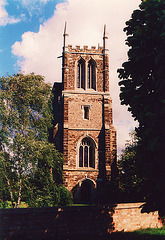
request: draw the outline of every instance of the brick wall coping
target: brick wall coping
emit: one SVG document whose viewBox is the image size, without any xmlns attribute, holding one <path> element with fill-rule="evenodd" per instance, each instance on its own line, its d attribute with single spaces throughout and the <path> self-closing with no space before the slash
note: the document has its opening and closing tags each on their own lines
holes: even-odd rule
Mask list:
<svg viewBox="0 0 165 240">
<path fill-rule="evenodd" d="M 145 202 L 140 202 L 138 203 L 130 203 L 112 204 L 102 204 L 83 206 L 77 206 L 61 207 L 57 207 L 39 208 L 19 208 L 11 209 L 13 208 L 7 209 L 0 209 L 0 215 L 4 213 L 10 213 L 8 214 L 17 213 L 23 214 L 26 213 L 34 213 L 41 212 L 39 213 L 50 212 L 72 211 L 85 211 L 89 210 L 90 211 L 94 211 L 98 209 L 103 209 L 101 210 L 108 209 L 110 210 L 115 209 L 117 210 L 122 209 L 127 209 L 140 208 L 144 203 Z"/>
<path fill-rule="evenodd" d="M 146 203 L 144 202 L 139 202 L 137 203 L 122 203 L 116 204 L 118 205 L 114 208 L 117 209 L 129 209 L 142 208 L 140 207 Z"/>
</svg>

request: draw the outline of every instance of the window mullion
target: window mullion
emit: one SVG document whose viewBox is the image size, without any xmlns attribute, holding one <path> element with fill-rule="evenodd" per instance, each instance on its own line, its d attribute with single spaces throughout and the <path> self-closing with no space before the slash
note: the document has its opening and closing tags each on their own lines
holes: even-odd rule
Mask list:
<svg viewBox="0 0 165 240">
<path fill-rule="evenodd" d="M 79 167 L 87 168 L 91 167 L 95 168 L 95 151 L 94 147 L 88 138 L 84 138 L 80 144 L 79 151 Z"/>
<path fill-rule="evenodd" d="M 91 88 L 93 89 L 94 84 L 93 79 L 94 81 L 93 74 L 93 64 L 91 64 Z"/>
<path fill-rule="evenodd" d="M 80 65 L 80 75 L 79 80 L 80 78 L 79 82 L 80 80 L 80 89 L 82 87 L 81 84 L 82 84 L 81 79 L 81 63 Z"/>
<path fill-rule="evenodd" d="M 83 151 L 82 155 L 83 163 L 83 168 L 84 166 L 84 144 L 83 146 L 83 150 L 82 153 Z"/>
<path fill-rule="evenodd" d="M 90 66 L 90 88 L 92 88 L 92 63 Z"/>
<path fill-rule="evenodd" d="M 89 163 L 89 145 L 88 148 L 88 168 L 90 166 Z"/>
</svg>

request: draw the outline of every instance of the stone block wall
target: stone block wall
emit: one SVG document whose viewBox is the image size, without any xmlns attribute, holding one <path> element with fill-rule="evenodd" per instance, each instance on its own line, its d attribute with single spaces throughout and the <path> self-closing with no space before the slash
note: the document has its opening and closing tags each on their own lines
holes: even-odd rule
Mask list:
<svg viewBox="0 0 165 240">
<path fill-rule="evenodd" d="M 104 240 L 110 239 L 110 233 L 118 231 L 133 231 L 141 228 L 156 227 L 163 227 L 162 222 L 159 216 L 158 212 L 145 213 L 141 213 L 141 209 L 140 206 L 144 203 L 128 203 L 130 204 L 101 205 L 78 207 L 51 208 L 35 209 L 0 209 L 0 239 L 5 240 L 11 240 L 15 239 L 20 240 L 66 240 L 88 239 Z"/>
<path fill-rule="evenodd" d="M 152 212 L 148 214 L 149 213 L 141 213 L 141 210 L 140 205 L 141 207 L 144 203 L 127 203 L 123 204 L 117 204 L 117 205 L 114 210 L 113 218 L 114 226 L 115 231 L 123 231 L 127 232 L 128 231 L 133 231 L 142 228 L 142 229 L 151 228 L 159 228 L 163 226 L 162 223 L 161 219 L 159 217 L 158 211 Z"/>
<path fill-rule="evenodd" d="M 110 92 L 109 91 L 109 59 L 107 55 L 105 59 L 104 58 L 103 51 L 103 47 L 99 47 L 97 50 L 96 47 L 92 47 L 90 50 L 87 45 L 82 48 L 79 47 L 81 46 L 76 46 L 76 48 L 73 48 L 72 45 L 68 45 L 68 50 L 69 51 L 65 52 L 64 64 L 63 69 L 65 77 L 64 80 L 64 90 L 75 90 L 76 86 L 76 81 L 75 83 L 76 77 L 76 65 L 78 61 L 82 58 L 87 62 L 91 59 L 91 57 L 96 61 L 97 67 L 97 91 L 101 92 L 106 91 Z M 103 68 L 105 64 L 106 66 L 106 70 L 104 73 L 107 79 L 106 80 L 104 84 L 103 77 Z"/>
<path fill-rule="evenodd" d="M 65 44 L 62 55 L 62 84 L 60 85 L 55 82 L 54 89 L 55 100 L 54 105 L 55 112 L 58 111 L 55 123 L 56 127 L 54 131 L 54 141 L 59 150 L 63 153 L 64 158 L 63 171 L 64 180 L 63 185 L 69 190 L 76 193 L 73 195 L 75 202 L 83 202 L 80 196 L 83 195 L 83 191 L 89 193 L 89 202 L 96 198 L 91 194 L 97 191 L 98 202 L 101 202 L 99 195 L 106 186 L 111 180 L 112 173 L 111 168 L 112 164 L 115 163 L 116 149 L 116 131 L 113 125 L 112 106 L 112 100 L 109 91 L 109 61 L 108 50 L 105 48 L 107 36 L 104 36 L 103 41 L 103 47 L 98 46 L 98 48 L 94 47 L 88 48 L 88 46 L 81 47 L 77 45 L 75 48 L 70 45 Z M 68 36 L 65 31 L 64 40 L 66 40 Z M 75 197 L 75 196 L 79 196 L 79 201 Z M 84 184 L 81 185 L 82 180 L 84 180 Z"/>
<path fill-rule="evenodd" d="M 96 182 L 97 182 L 98 178 L 102 179 L 104 181 L 106 177 L 109 182 L 111 178 L 111 166 L 114 159 L 113 154 L 113 150 L 116 151 L 116 131 L 113 126 L 112 113 L 112 101 L 109 93 L 87 92 L 77 93 L 79 92 L 67 92 L 63 91 L 64 112 L 63 139 L 63 144 L 64 164 L 63 168 L 64 184 L 70 191 L 74 190 L 79 181 L 83 179 L 88 178 Z M 81 140 L 86 137 L 90 137 L 95 143 L 95 168 L 79 168 L 78 163 L 79 145 Z M 90 106 L 89 115 L 89 119 L 84 119 L 83 114 L 83 106 Z M 104 165 L 106 170 L 106 175 L 105 177 Z M 103 166 L 101 170 L 101 166 Z"/>
</svg>

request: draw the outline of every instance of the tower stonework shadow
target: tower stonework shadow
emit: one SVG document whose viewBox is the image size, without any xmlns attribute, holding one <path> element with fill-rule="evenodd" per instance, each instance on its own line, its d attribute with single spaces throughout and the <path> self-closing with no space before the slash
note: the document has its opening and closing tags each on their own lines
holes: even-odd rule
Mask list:
<svg viewBox="0 0 165 240">
<path fill-rule="evenodd" d="M 95 188 L 93 183 L 91 182 L 93 181 L 91 181 L 87 179 L 88 180 L 84 180 L 82 183 L 81 187 L 81 191 L 80 194 L 81 192 L 80 201 L 83 203 L 91 203 L 94 199 L 94 192 Z"/>
<path fill-rule="evenodd" d="M 105 196 L 106 186 L 111 182 L 111 166 L 114 161 L 115 157 L 112 152 L 116 151 L 116 131 L 113 125 L 112 116 L 112 100 L 109 93 L 109 59 L 107 45 L 106 25 L 104 28 L 103 41 L 103 47 L 92 47 L 89 49 L 87 45 L 80 49 L 80 46 L 72 47 L 72 45 L 68 45 L 68 38 L 67 27 L 65 23 L 64 37 L 64 41 L 62 57 L 62 82 L 54 84 L 53 90 L 54 98 L 54 116 L 55 114 L 53 140 L 58 148 L 63 154 L 64 158 L 63 169 L 63 183 L 65 187 L 73 193 L 75 202 L 102 202 Z"/>
<path fill-rule="evenodd" d="M 81 201 L 84 202 L 90 202 L 91 200 L 91 185 L 87 180 L 83 182 L 81 188 Z"/>
</svg>

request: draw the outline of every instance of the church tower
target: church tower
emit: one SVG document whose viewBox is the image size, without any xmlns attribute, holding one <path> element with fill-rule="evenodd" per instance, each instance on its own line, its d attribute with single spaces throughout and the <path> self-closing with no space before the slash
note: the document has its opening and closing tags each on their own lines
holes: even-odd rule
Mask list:
<svg viewBox="0 0 165 240">
<path fill-rule="evenodd" d="M 92 47 L 89 49 L 87 45 L 80 49 L 80 46 L 72 47 L 72 45 L 68 45 L 68 38 L 67 27 L 65 23 L 62 59 L 62 83 L 54 83 L 55 109 L 55 128 L 54 133 L 56 145 L 59 151 L 63 153 L 64 159 L 63 168 L 64 186 L 73 193 L 75 202 L 95 202 L 102 197 L 100 197 L 104 188 L 111 180 L 111 168 L 112 164 L 115 160 L 116 154 L 116 131 L 113 125 L 112 112 L 112 100 L 109 91 L 109 59 L 107 45 L 107 39 L 106 26 L 104 26 L 103 43 L 103 47 Z"/>
</svg>

